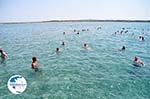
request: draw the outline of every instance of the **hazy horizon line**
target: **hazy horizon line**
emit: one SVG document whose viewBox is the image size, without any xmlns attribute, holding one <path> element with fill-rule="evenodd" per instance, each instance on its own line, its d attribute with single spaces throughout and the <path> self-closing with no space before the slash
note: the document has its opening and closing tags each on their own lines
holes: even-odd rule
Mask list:
<svg viewBox="0 0 150 99">
<path fill-rule="evenodd" d="M 128 20 L 122 19 L 55 19 L 57 20 L 53 19 L 55 20 L 50 20 L 36 21 L 23 21 L 9 22 L 0 22 L 0 24 L 12 24 L 27 23 L 39 23 L 54 22 L 150 22 L 150 18 L 149 20 L 145 19 L 146 20 L 142 19 L 126 19 Z"/>
</svg>

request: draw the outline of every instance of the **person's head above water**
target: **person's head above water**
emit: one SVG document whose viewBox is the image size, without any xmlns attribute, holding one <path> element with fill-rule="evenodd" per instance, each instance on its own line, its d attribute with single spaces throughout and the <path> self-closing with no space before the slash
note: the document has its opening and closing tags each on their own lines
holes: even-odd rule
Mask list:
<svg viewBox="0 0 150 99">
<path fill-rule="evenodd" d="M 56 52 L 59 52 L 59 48 L 56 48 Z"/>
<path fill-rule="evenodd" d="M 142 41 L 144 41 L 144 37 L 142 35 L 141 39 L 142 37 Z"/>
<path fill-rule="evenodd" d="M 62 43 L 63 47 L 65 44 L 63 41 Z"/>
<path fill-rule="evenodd" d="M 87 47 L 87 44 L 85 42 L 84 47 Z"/>
<path fill-rule="evenodd" d="M 82 46 L 86 49 L 90 48 L 89 47 L 87 43 L 84 43 L 84 46 Z"/>
<path fill-rule="evenodd" d="M 135 55 L 134 60 L 134 61 L 138 61 L 138 59 Z"/>
<path fill-rule="evenodd" d="M 0 49 L 0 53 L 3 53 L 3 51 L 4 50 Z"/>
<path fill-rule="evenodd" d="M 122 50 L 125 50 L 125 46 L 124 47 L 123 45 Z"/>
<path fill-rule="evenodd" d="M 37 61 L 37 58 L 36 57 L 32 57 L 32 61 L 35 62 Z"/>
</svg>

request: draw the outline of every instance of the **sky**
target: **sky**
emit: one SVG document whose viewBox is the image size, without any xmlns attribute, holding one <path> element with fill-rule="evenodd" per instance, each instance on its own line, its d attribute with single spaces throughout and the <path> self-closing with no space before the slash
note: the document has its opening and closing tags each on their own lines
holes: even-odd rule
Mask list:
<svg viewBox="0 0 150 99">
<path fill-rule="evenodd" d="M 97 19 L 101 20 L 105 19 L 114 20 L 150 20 L 150 0 L 0 0 L 0 22 L 24 22 L 39 21 L 58 20 L 70 20 L 89 19 Z"/>
</svg>

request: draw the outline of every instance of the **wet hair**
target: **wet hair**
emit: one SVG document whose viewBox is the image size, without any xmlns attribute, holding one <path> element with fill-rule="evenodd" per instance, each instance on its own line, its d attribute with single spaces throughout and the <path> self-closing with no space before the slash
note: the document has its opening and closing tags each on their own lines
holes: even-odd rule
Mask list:
<svg viewBox="0 0 150 99">
<path fill-rule="evenodd" d="M 125 50 L 125 46 L 124 47 L 123 45 L 122 50 Z"/>
<path fill-rule="evenodd" d="M 62 41 L 62 45 L 65 45 L 64 41 L 63 43 Z"/>
<path fill-rule="evenodd" d="M 144 42 L 144 37 L 142 35 L 142 39 Z"/>
<path fill-rule="evenodd" d="M 3 53 L 3 51 L 4 50 L 0 49 L 0 53 Z"/>
<path fill-rule="evenodd" d="M 134 61 L 137 61 L 139 59 L 136 57 L 135 56 Z"/>
<path fill-rule="evenodd" d="M 56 48 L 56 51 L 59 51 L 59 48 Z"/>
<path fill-rule="evenodd" d="M 32 57 L 32 61 L 34 62 L 38 60 L 37 59 L 36 57 Z"/>
<path fill-rule="evenodd" d="M 84 46 L 85 47 L 88 45 L 85 43 Z"/>
</svg>

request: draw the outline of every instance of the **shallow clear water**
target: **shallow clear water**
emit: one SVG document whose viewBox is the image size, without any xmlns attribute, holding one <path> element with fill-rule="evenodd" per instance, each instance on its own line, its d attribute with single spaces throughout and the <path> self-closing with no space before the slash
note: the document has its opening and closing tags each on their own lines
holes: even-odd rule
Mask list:
<svg viewBox="0 0 150 99">
<path fill-rule="evenodd" d="M 62 23 L 64 22 L 57 23 L 39 23 L 17 24 L 0 24 L 0 45 L 8 54 L 9 58 L 2 64 L 0 64 L 0 99 L 149 99 L 150 97 L 150 31 L 150 23 L 138 23 L 108 22 L 70 22 Z M 20 74 L 26 78 L 28 84 L 25 92 L 19 95 L 14 95 L 8 90 L 7 86 L 7 82 L 10 76 L 14 74 Z M 31 68 L 31 57 L 36 56 L 40 65 L 41 72 L 34 72 Z M 138 56 L 145 63 L 145 67 L 133 67 L 132 62 L 134 56 Z M 129 32 L 125 34 L 112 35 L 115 31 L 123 29 L 122 28 L 126 28 Z M 85 42 L 91 47 L 91 51 L 84 50 L 82 46 Z M 90 31 L 81 31 L 79 35 L 73 32 L 74 29 L 81 30 L 84 28 Z M 55 50 L 57 47 L 61 47 L 61 52 L 59 55 L 55 54 Z M 143 42 L 138 39 L 139 34 L 145 36 L 145 41 Z M 125 51 L 119 51 L 123 45 L 127 46 Z M 65 47 L 61 46 L 61 41 L 65 41 Z M 103 29 L 97 30 L 97 29 L 100 25 Z M 62 35 L 65 30 L 66 35 Z"/>
</svg>

